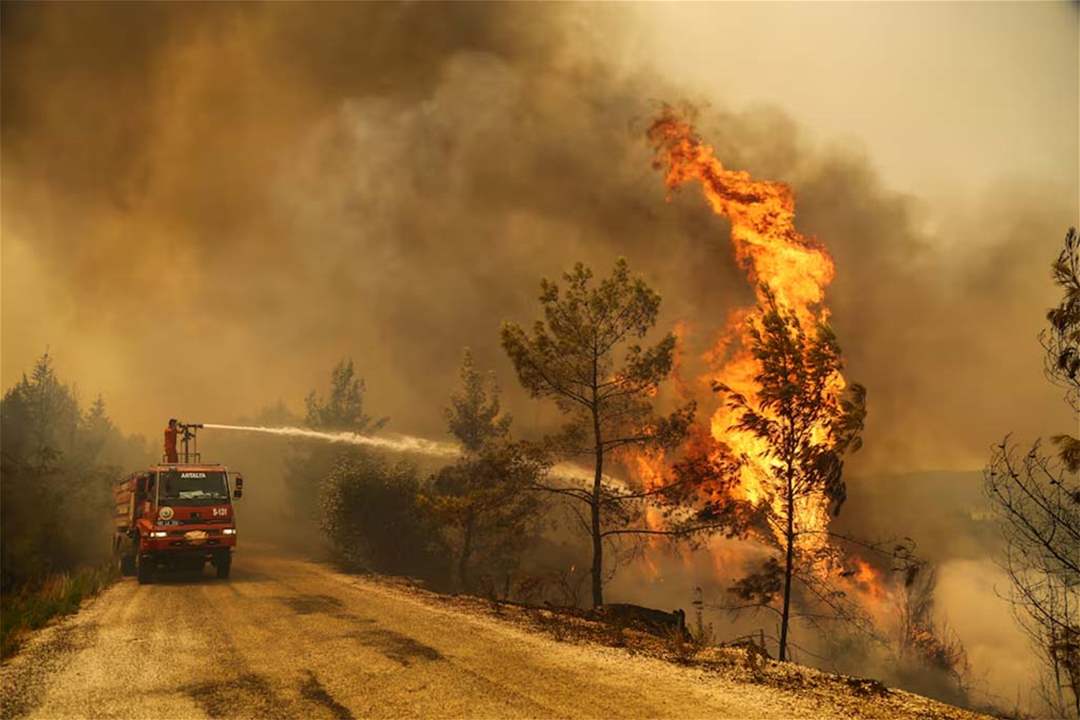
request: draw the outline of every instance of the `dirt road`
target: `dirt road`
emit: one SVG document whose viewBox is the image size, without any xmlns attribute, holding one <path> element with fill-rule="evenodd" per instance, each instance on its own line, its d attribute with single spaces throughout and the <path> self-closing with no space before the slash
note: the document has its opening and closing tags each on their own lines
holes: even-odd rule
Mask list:
<svg viewBox="0 0 1080 720">
<path fill-rule="evenodd" d="M 727 681 L 717 675 L 607 648 L 561 643 L 490 618 L 433 603 L 406 590 L 334 572 L 324 566 L 246 548 L 238 552 L 231 580 L 176 578 L 144 587 L 124 579 L 77 614 L 39 633 L 0 672 L 3 717 L 64 718 L 186 718 L 567 717 L 780 718 L 840 716 L 835 710 L 793 692 Z"/>
</svg>

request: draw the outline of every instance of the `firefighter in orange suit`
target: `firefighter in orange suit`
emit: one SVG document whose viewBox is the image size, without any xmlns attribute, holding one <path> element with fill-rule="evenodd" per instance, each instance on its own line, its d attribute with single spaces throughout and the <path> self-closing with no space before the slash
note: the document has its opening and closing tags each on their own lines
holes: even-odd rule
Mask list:
<svg viewBox="0 0 1080 720">
<path fill-rule="evenodd" d="M 164 431 L 164 446 L 167 463 L 178 463 L 177 440 L 178 431 L 178 420 L 174 418 L 169 420 L 168 426 Z"/>
</svg>

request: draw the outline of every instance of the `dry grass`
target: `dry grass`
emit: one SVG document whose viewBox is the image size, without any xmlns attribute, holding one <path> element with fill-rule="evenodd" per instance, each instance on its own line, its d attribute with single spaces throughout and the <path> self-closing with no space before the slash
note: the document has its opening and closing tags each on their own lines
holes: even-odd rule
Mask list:
<svg viewBox="0 0 1080 720">
<path fill-rule="evenodd" d="M 17 651 L 30 631 L 42 627 L 53 618 L 77 612 L 84 599 L 95 595 L 114 581 L 117 575 L 113 562 L 104 565 L 86 568 L 72 573 L 62 573 L 48 576 L 36 587 L 0 597 L 0 655 L 5 658 Z"/>
</svg>

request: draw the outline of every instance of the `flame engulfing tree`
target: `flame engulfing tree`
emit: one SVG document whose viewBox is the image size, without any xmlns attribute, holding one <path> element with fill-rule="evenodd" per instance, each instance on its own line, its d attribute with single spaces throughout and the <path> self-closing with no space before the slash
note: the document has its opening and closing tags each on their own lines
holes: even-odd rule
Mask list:
<svg viewBox="0 0 1080 720">
<path fill-rule="evenodd" d="M 625 259 L 618 259 L 611 275 L 594 286 L 592 271 L 580 263 L 563 276 L 565 289 L 546 279 L 542 281 L 540 300 L 546 320 L 536 322 L 531 334 L 516 324 L 506 323 L 502 330 L 502 344 L 514 365 L 521 384 L 536 398 L 552 398 L 570 421 L 560 436 L 551 439 L 553 446 L 567 456 L 586 456 L 592 459 L 594 472 L 591 487 L 549 486 L 543 488 L 585 506 L 589 519 L 577 515 L 592 539 L 592 597 L 594 605 L 603 605 L 604 542 L 623 533 L 642 532 L 625 527 L 635 517 L 628 506 L 641 500 L 643 494 L 630 492 L 605 481 L 605 460 L 618 449 L 673 447 L 684 437 L 693 415 L 693 403 L 681 408 L 664 418 L 653 415 L 652 398 L 672 368 L 676 337 L 669 333 L 653 346 L 644 348 L 638 343 L 655 325 L 661 297 L 639 277 L 632 277 Z M 622 364 L 617 363 L 616 353 L 623 350 Z"/>
<path fill-rule="evenodd" d="M 1027 451 L 1020 450 L 1007 439 L 994 449 L 985 476 L 987 491 L 998 516 L 1005 543 L 1002 564 L 1011 581 L 1010 597 L 1017 619 L 1046 663 L 1049 680 L 1042 693 L 1051 710 L 1063 717 L 1080 717 L 1080 481 L 1080 439 L 1064 433 L 1053 438 L 1059 452 L 1046 454 L 1038 441 Z M 1066 400 L 1080 423 L 1080 246 L 1075 229 L 1067 231 L 1064 247 L 1053 266 L 1054 280 L 1066 293 L 1061 303 L 1046 314 L 1051 327 L 1040 336 L 1047 354 L 1045 367 L 1050 380 L 1066 388 Z"/>
<path fill-rule="evenodd" d="M 759 439 L 757 457 L 752 459 L 764 476 L 759 479 L 768 496 L 760 508 L 769 531 L 762 534 L 780 553 L 767 561 L 762 572 L 743 579 L 732 591 L 742 599 L 767 607 L 779 595 L 780 611 L 779 659 L 787 659 L 793 577 L 800 576 L 811 593 L 821 595 L 813 581 L 814 572 L 799 574 L 800 565 L 813 565 L 819 553 L 803 553 L 804 548 L 821 551 L 822 542 L 806 542 L 806 534 L 820 532 L 815 512 L 824 505 L 837 513 L 847 494 L 842 476 L 844 454 L 858 449 L 865 415 L 865 388 L 853 383 L 846 395 L 836 390 L 841 381 L 842 356 L 834 334 L 823 322 L 808 331 L 794 314 L 782 308 L 767 287 L 760 288 L 765 305 L 749 324 L 750 349 L 757 362 L 754 396 L 740 393 L 723 383 L 714 383 L 714 390 L 723 394 L 736 419 L 734 427 Z M 747 462 L 752 458 L 736 458 L 736 462 Z"/>
<path fill-rule="evenodd" d="M 532 488 L 547 468 L 544 460 L 524 444 L 512 442 L 510 436 L 511 416 L 501 411 L 498 388 L 491 377 L 486 377 L 475 368 L 471 353 L 466 349 L 461 370 L 461 390 L 451 395 L 451 405 L 445 411 L 450 433 L 461 443 L 464 453 L 461 459 L 437 472 L 424 499 L 450 531 L 459 588 L 465 591 L 473 590 L 472 566 L 475 559 L 481 560 L 492 582 L 487 589 L 494 592 L 496 576 L 507 585 L 525 546 L 535 538 L 535 530 L 541 516 L 541 504 Z"/>
</svg>

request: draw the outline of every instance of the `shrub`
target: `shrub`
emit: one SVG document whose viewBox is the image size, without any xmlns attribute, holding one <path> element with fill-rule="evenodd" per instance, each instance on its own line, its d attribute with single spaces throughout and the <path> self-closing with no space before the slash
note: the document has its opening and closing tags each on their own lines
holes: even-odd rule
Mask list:
<svg viewBox="0 0 1080 720">
<path fill-rule="evenodd" d="M 385 573 L 411 575 L 440 584 L 445 581 L 447 553 L 441 539 L 440 528 L 419 501 L 420 487 L 416 467 L 406 462 L 392 464 L 380 455 L 357 451 L 340 458 L 323 482 L 320 495 L 321 523 L 337 560 L 347 567 Z"/>
</svg>

